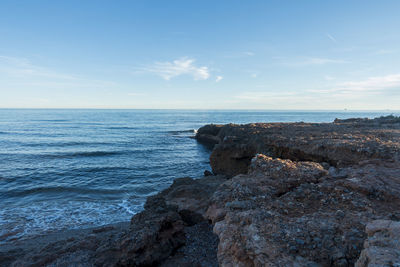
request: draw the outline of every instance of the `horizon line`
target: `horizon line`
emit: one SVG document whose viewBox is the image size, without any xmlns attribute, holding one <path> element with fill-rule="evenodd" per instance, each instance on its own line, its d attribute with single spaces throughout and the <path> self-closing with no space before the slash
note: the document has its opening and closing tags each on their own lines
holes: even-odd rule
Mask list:
<svg viewBox="0 0 400 267">
<path fill-rule="evenodd" d="M 105 108 L 97 107 L 81 107 L 83 108 L 75 107 L 23 107 L 25 108 L 17 107 L 0 107 L 0 110 L 175 110 L 180 111 L 178 110 L 187 111 L 276 111 L 274 112 L 281 111 L 297 111 L 302 112 L 306 111 L 311 112 L 318 112 L 316 111 L 325 112 L 331 112 L 329 111 L 338 112 L 396 112 L 400 112 L 400 109 L 339 109 L 247 109 L 241 108 L 235 109 L 213 108 L 111 108 L 103 107 Z"/>
</svg>

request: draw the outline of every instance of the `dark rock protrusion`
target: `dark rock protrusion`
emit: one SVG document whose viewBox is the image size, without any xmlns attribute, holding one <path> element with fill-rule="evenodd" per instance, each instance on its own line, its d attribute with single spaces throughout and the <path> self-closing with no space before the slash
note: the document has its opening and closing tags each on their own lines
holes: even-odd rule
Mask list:
<svg viewBox="0 0 400 267">
<path fill-rule="evenodd" d="M 207 125 L 199 129 L 196 136 L 197 140 L 205 140 L 209 143 L 216 144 L 210 158 L 210 164 L 214 173 L 232 176 L 246 173 L 252 157 L 259 153 L 276 158 L 288 159 L 294 161 L 310 161 L 328 164 L 329 166 L 340 167 L 350 166 L 368 160 L 400 160 L 399 143 L 399 136 L 400 118 L 393 116 L 387 116 L 374 119 L 348 119 L 344 120 L 336 119 L 334 123 L 255 123 L 243 125 L 228 124 L 224 125 Z"/>
<path fill-rule="evenodd" d="M 207 170 L 204 171 L 204 176 L 212 176 L 213 174 L 213 173 Z"/>
<path fill-rule="evenodd" d="M 243 174 L 247 173 L 251 160 L 254 156 L 256 154 L 256 150 L 253 146 L 244 144 L 220 144 L 215 147 L 210 157 L 210 163 L 213 173 L 217 174 L 221 174 L 229 176 L 233 176 L 239 174 Z"/>
<path fill-rule="evenodd" d="M 159 264 L 168 258 L 175 251 L 180 247 L 185 244 L 186 240 L 184 231 L 185 223 L 175 207 L 167 205 L 162 199 L 156 198 L 151 198 L 149 202 L 146 204 L 148 208 L 144 211 L 134 216 L 131 221 L 131 228 L 123 237 L 114 241 L 113 245 L 100 247 L 96 252 L 96 259 L 95 264 L 101 266 L 153 266 Z"/>
<path fill-rule="evenodd" d="M 219 125 L 211 124 L 202 127 L 198 130 L 195 137 L 197 141 L 208 146 L 212 148 L 215 144 L 217 144 L 221 141 L 218 135 L 223 125 Z"/>
</svg>

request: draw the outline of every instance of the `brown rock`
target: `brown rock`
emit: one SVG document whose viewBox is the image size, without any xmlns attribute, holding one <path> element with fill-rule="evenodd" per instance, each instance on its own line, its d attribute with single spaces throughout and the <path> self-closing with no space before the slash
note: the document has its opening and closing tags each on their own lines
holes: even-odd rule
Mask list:
<svg viewBox="0 0 400 267">
<path fill-rule="evenodd" d="M 170 210 L 166 210 L 163 212 L 154 213 L 154 210 L 147 210 L 134 216 L 131 223 L 131 230 L 125 234 L 122 238 L 115 241 L 113 245 L 102 246 L 96 250 L 96 257 L 95 265 L 108 266 L 149 266 L 158 264 L 165 260 L 178 248 L 185 244 L 184 223 L 181 217 L 176 211 Z"/>
<path fill-rule="evenodd" d="M 212 147 L 220 142 L 220 140 L 218 136 L 219 132 L 223 125 L 219 125 L 209 124 L 211 125 L 206 125 L 200 128 L 197 132 L 195 137 L 197 141 L 201 143 Z"/>
<path fill-rule="evenodd" d="M 361 180 L 368 175 L 363 174 L 366 170 L 357 166 L 352 169 L 348 166 L 349 177 L 337 178 L 331 176 L 320 164 L 313 162 L 295 162 L 288 160 L 276 159 L 258 154 L 252 161 L 248 174 L 236 176 L 222 184 L 215 192 L 207 214 L 214 224 L 214 232 L 219 236 L 218 257 L 221 266 L 297 266 L 317 265 L 326 266 L 353 266 L 360 254 L 365 239 L 364 226 L 374 219 L 391 217 L 400 205 L 399 199 L 374 198 L 366 191 L 356 189 L 352 175 L 358 173 Z M 399 165 L 379 167 L 381 173 L 400 173 Z M 380 183 L 368 185 L 375 188 L 379 193 Z M 394 185 L 391 194 L 400 194 Z M 393 184 L 398 180 L 392 180 Z"/>
<path fill-rule="evenodd" d="M 218 127 L 213 125 L 205 126 L 199 129 L 198 136 L 199 141 L 201 129 L 208 135 L 212 135 L 219 145 L 215 147 L 210 159 L 214 173 L 232 175 L 246 173 L 246 168 L 250 163 L 249 159 L 259 153 L 276 158 L 289 159 L 295 161 L 310 161 L 322 163 L 337 167 L 350 166 L 366 160 L 400 160 L 400 152 L 398 148 L 400 144 L 400 118 L 389 116 L 377 119 L 345 120 L 338 120 L 334 123 L 263 123 L 240 125 L 230 124 Z"/>
<path fill-rule="evenodd" d="M 215 147 L 210 157 L 210 162 L 212 169 L 213 173 L 217 174 L 221 174 L 231 176 L 238 174 L 242 174 L 247 173 L 250 162 L 256 151 L 254 147 L 244 144 L 231 144 L 227 145 L 221 144 Z"/>
<path fill-rule="evenodd" d="M 358 260 L 355 265 L 357 267 L 389 266 L 400 266 L 400 221 L 381 220 L 377 220 L 367 224 L 366 231 L 368 235 L 368 238 L 364 244 L 364 248 Z"/>
</svg>

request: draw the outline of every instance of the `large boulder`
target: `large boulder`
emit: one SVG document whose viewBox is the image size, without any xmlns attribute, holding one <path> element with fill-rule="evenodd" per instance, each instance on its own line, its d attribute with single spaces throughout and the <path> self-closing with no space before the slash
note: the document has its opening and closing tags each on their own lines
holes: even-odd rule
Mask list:
<svg viewBox="0 0 400 267">
<path fill-rule="evenodd" d="M 400 204 L 400 198 L 381 198 L 371 195 L 370 191 L 362 189 L 362 179 L 368 176 L 367 167 L 348 167 L 345 174 L 330 173 L 320 164 L 313 162 L 294 162 L 290 160 L 275 159 L 262 155 L 257 155 L 251 162 L 248 174 L 236 176 L 222 184 L 215 192 L 212 198 L 212 203 L 207 211 L 207 215 L 214 225 L 214 232 L 219 236 L 218 259 L 221 266 L 353 266 L 359 257 L 366 236 L 364 229 L 368 222 L 378 219 L 400 217 L 400 212 L 397 208 Z M 397 165 L 376 167 L 378 173 L 388 175 L 395 173 L 400 173 Z M 384 188 L 378 183 L 368 185 L 378 192 Z M 355 173 L 360 181 L 359 190 L 353 181 Z"/>
<path fill-rule="evenodd" d="M 157 198 L 150 198 L 146 204 L 146 209 L 132 218 L 130 230 L 121 238 L 114 240 L 112 244 L 105 244 L 96 250 L 96 258 L 95 265 L 106 266 L 150 266 L 159 264 L 165 260 L 176 250 L 180 247 L 185 244 L 184 222 L 175 208 L 167 205 L 163 199 Z"/>
</svg>

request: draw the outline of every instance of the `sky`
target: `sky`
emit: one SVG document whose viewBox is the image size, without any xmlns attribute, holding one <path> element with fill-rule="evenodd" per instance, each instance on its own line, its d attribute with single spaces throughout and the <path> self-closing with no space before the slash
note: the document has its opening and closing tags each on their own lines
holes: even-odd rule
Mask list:
<svg viewBox="0 0 400 267">
<path fill-rule="evenodd" d="M 196 109 L 339 110 L 400 110 L 400 1 L 395 0 L 277 1 L 241 1 L 237 0 L 167 1 L 83 1 L 1 0 L 0 5 L 0 108 L 107 108 Z"/>
</svg>

